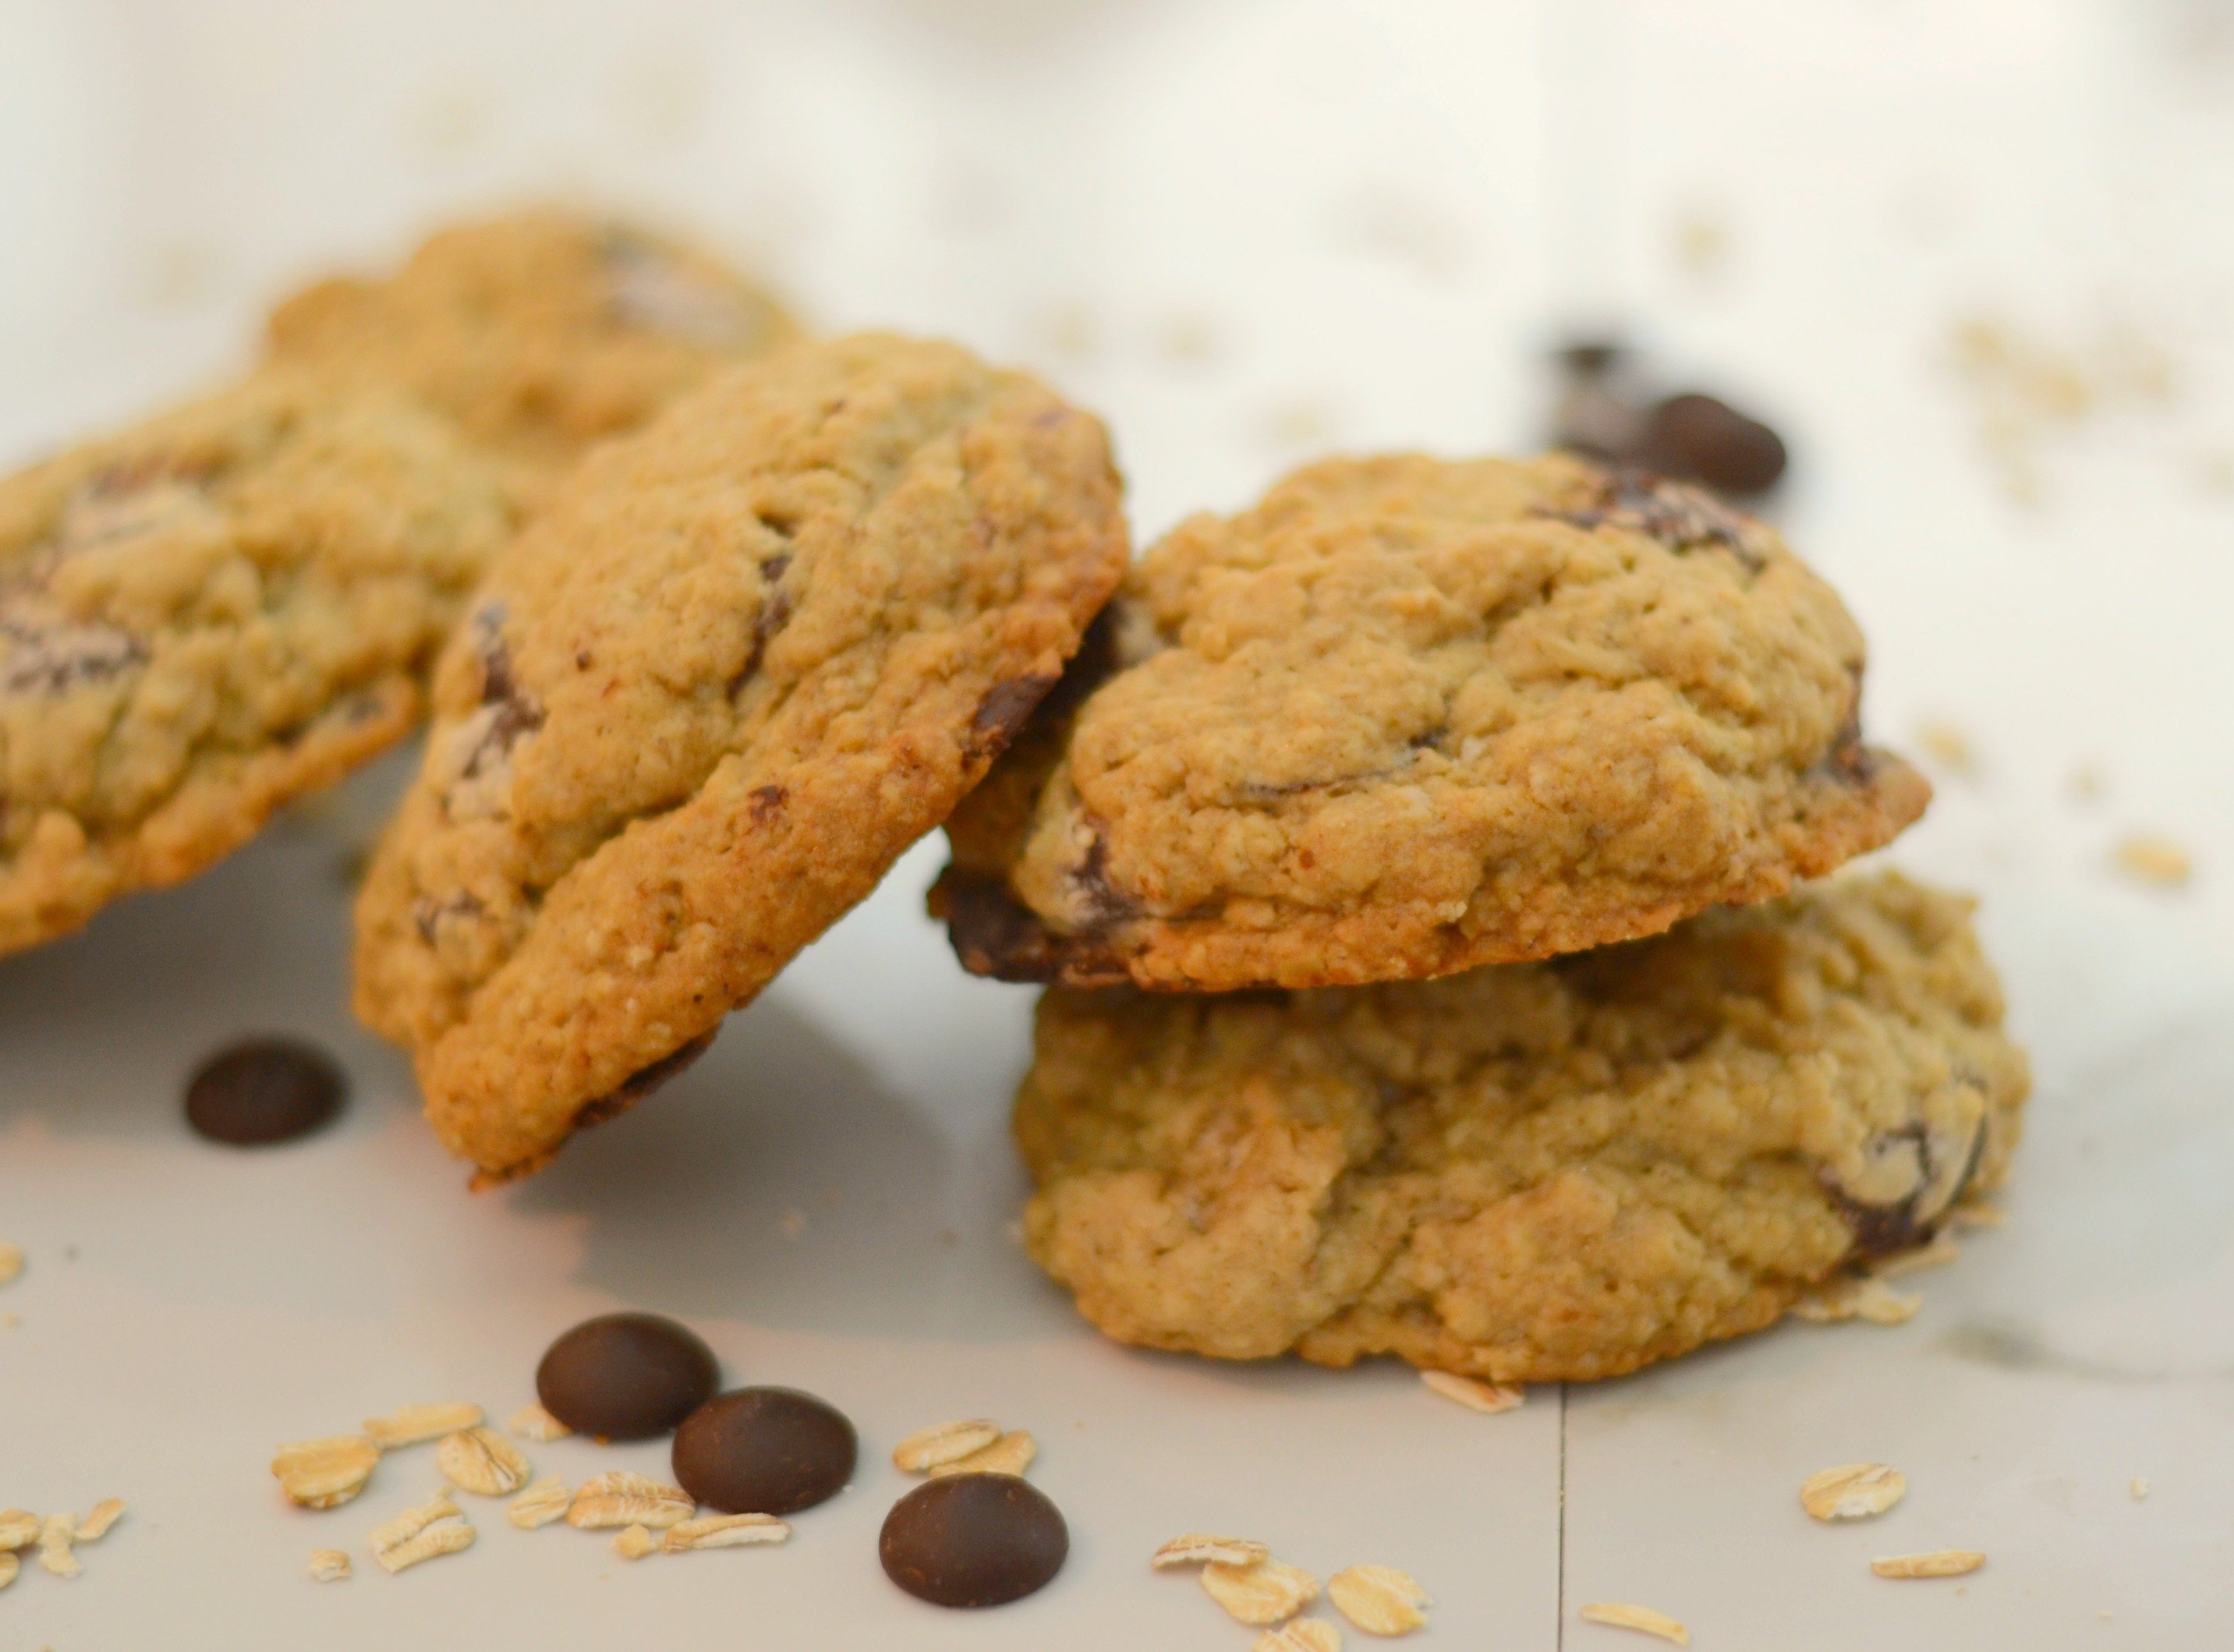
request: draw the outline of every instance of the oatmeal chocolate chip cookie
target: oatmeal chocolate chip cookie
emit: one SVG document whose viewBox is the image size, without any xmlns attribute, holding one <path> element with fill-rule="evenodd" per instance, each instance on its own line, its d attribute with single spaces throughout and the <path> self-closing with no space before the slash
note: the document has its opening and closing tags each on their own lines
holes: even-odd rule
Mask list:
<svg viewBox="0 0 2234 1652">
<path fill-rule="evenodd" d="M 1924 809 L 1929 788 L 1909 767 L 1861 745 L 1857 724 L 1864 643 L 1839 599 L 1765 527 L 1691 488 L 1555 457 L 1524 463 L 1401 456 L 1325 462 L 1298 472 L 1240 517 L 1192 519 L 1153 548 L 1130 577 L 1101 653 L 948 826 L 956 861 L 933 897 L 969 969 L 1006 978 L 1190 990 L 1355 984 L 1535 958 L 1653 933 L 1711 905 L 1765 900 L 1891 839 Z"/>
<path fill-rule="evenodd" d="M 60 937 L 121 893 L 186 878 L 240 846 L 289 798 L 330 782 L 408 732 L 421 710 L 421 676 L 513 525 L 497 476 L 444 421 L 401 400 L 374 395 L 338 401 L 293 375 L 272 373 L 0 480 L 0 954 Z"/>
<path fill-rule="evenodd" d="M 535 1169 L 576 1126 L 617 1112 L 685 1061 L 807 942 L 863 897 L 908 844 L 941 821 L 1030 714 L 1121 577 L 1128 552 L 1117 481 L 1102 428 L 1026 376 L 993 370 L 951 345 L 872 335 L 799 348 L 710 382 L 642 434 L 591 455 L 505 554 L 436 675 L 437 721 L 422 774 L 382 847 L 358 905 L 357 1009 L 371 1026 L 414 1048 L 430 1117 L 446 1142 L 494 1178 Z"/>
<path fill-rule="evenodd" d="M 1038 1185 L 1024 1221 L 1028 1249 L 1100 1329 L 1120 1341 L 1239 1359 L 1293 1352 L 1328 1365 L 1389 1352 L 1420 1365 L 1510 1381 L 1600 1379 L 1766 1325 L 1842 1263 L 1925 1243 L 1956 1201 L 1997 1181 L 2018 1134 L 2028 1067 L 2001 1031 L 2002 998 L 1960 899 L 1884 875 L 1838 880 L 1764 905 L 1710 912 L 1656 937 L 1539 963 L 1498 966 L 1432 982 L 1213 997 L 1053 989 L 1039 1010 L 1035 1061 L 1019 1097 L 1015 1132 Z"/>
<path fill-rule="evenodd" d="M 269 344 L 274 357 L 316 367 L 346 382 L 402 387 L 454 417 L 475 439 L 519 461 L 520 484 L 532 496 L 591 441 L 635 429 L 715 368 L 766 352 L 798 336 L 798 325 L 773 299 L 704 251 L 632 227 L 546 208 L 447 229 L 432 237 L 385 282 L 342 277 L 319 282 L 281 304 L 269 321 Z"/>
</svg>

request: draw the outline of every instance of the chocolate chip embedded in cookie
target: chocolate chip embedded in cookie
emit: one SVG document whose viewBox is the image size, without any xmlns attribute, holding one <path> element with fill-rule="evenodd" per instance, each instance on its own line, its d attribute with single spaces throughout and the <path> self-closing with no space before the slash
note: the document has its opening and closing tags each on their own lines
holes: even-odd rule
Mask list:
<svg viewBox="0 0 2234 1652">
<path fill-rule="evenodd" d="M 430 1116 L 445 1141 L 493 1177 L 533 1169 L 577 1126 L 617 1112 L 681 1061 L 807 942 L 865 895 L 906 846 L 944 819 L 1047 691 L 1122 575 L 1128 549 L 1103 429 L 1029 378 L 990 369 L 956 346 L 871 336 L 799 348 L 710 382 L 646 431 L 589 458 L 503 556 L 437 672 L 437 720 L 421 774 L 378 854 L 358 905 L 357 1009 L 369 1023 L 414 1048 Z"/>
<path fill-rule="evenodd" d="M 2002 1177 L 2028 1086 L 2025 1058 L 2002 1035 L 2000 989 L 1971 933 L 1968 903 L 1889 876 L 1840 879 L 1767 904 L 1702 915 L 1657 937 L 1552 961 L 1366 988 L 1204 996 L 1051 989 L 1039 1010 L 1035 1060 L 1016 1103 L 1016 1133 L 1038 1186 L 1024 1219 L 1027 1248 L 1100 1329 L 1121 1341 L 1232 1358 L 1298 1354 L 1335 1366 L 1376 1353 L 1505 1382 L 1608 1377 L 1773 1322 L 1814 1283 L 1860 1257 L 1927 1242 L 1958 1200 Z"/>
<path fill-rule="evenodd" d="M 1765 526 L 1695 489 L 1556 457 L 1525 463 L 1401 457 L 1323 462 L 1296 473 L 1240 517 L 1192 519 L 1146 553 L 1109 621 L 1112 654 L 1091 663 L 949 824 L 955 863 L 934 895 L 967 968 L 1005 978 L 1189 990 L 1364 983 L 1535 958 L 1654 933 L 1710 906 L 1767 899 L 1890 839 L 1923 811 L 1929 787 L 1909 767 L 1859 743 L 1863 639 L 1837 597 Z"/>
<path fill-rule="evenodd" d="M 0 480 L 0 954 L 63 935 L 121 893 L 184 879 L 245 842 L 282 802 L 338 778 L 408 732 L 421 708 L 420 676 L 513 523 L 494 469 L 437 416 L 384 394 L 336 399 L 320 383 L 276 372 Z"/>
<path fill-rule="evenodd" d="M 521 486 L 538 493 L 591 441 L 635 429 L 716 368 L 768 351 L 799 336 L 799 327 L 774 300 L 706 251 L 635 227 L 545 208 L 441 231 L 384 282 L 339 277 L 314 284 L 278 307 L 268 327 L 274 357 L 312 367 L 349 383 L 390 385 L 412 392 L 460 421 L 472 437 L 521 461 Z"/>
</svg>

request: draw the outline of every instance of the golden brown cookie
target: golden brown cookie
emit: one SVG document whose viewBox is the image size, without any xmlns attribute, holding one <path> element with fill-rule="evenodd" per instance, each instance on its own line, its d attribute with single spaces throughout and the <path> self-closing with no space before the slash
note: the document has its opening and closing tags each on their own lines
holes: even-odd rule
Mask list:
<svg viewBox="0 0 2234 1652">
<path fill-rule="evenodd" d="M 420 676 L 513 524 L 496 473 L 444 421 L 398 398 L 369 395 L 337 401 L 298 376 L 274 372 L 0 480 L 0 953 L 65 934 L 121 893 L 185 879 L 246 841 L 287 799 L 331 781 L 408 732 L 421 710 Z"/>
<path fill-rule="evenodd" d="M 1018 1098 L 1015 1133 L 1038 1185 L 1024 1220 L 1028 1249 L 1101 1329 L 1124 1342 L 1238 1359 L 1294 1353 L 1331 1366 L 1386 1352 L 1423 1366 L 1516 1381 L 1600 1379 L 1766 1325 L 1844 1264 L 1925 1243 L 1957 1201 L 1998 1181 L 2018 1135 L 2028 1067 L 2001 1031 L 2002 998 L 1961 900 L 1884 875 L 1838 880 L 1765 905 L 1708 913 L 1652 939 L 1543 962 L 1377 987 L 1199 996 L 1052 989 L 1039 1009 L 1035 1061 Z"/>
<path fill-rule="evenodd" d="M 545 207 L 446 229 L 427 240 L 396 273 L 381 281 L 344 276 L 319 282 L 281 304 L 269 321 L 269 347 L 274 358 L 318 369 L 343 384 L 392 386 L 412 393 L 459 421 L 471 437 L 514 460 L 523 488 L 535 497 L 593 441 L 635 429 L 715 369 L 794 340 L 800 328 L 774 299 L 706 251 L 634 226 Z"/>
<path fill-rule="evenodd" d="M 1838 597 L 1765 527 L 1687 486 L 1603 473 L 1571 458 L 1454 463 L 1401 456 L 1323 462 L 1297 473 L 1242 516 L 1192 518 L 1147 552 L 1113 613 L 1105 649 L 948 826 L 956 860 L 934 897 L 968 968 L 1004 978 L 1188 990 L 1364 983 L 1540 957 L 1649 934 L 1715 904 L 1760 901 L 1887 841 L 1924 809 L 1929 788 L 1909 767 L 1861 744 L 1858 718 L 1864 643 Z"/>
<path fill-rule="evenodd" d="M 436 676 L 436 722 L 423 772 L 382 847 L 358 905 L 357 1008 L 367 1022 L 413 1048 L 430 1117 L 447 1144 L 496 1178 L 534 1169 L 578 1126 L 623 1107 L 689 1056 L 804 944 L 869 891 L 899 852 L 945 817 L 1048 689 L 1121 576 L 1128 547 L 1102 427 L 1026 376 L 992 369 L 955 346 L 866 335 L 798 349 L 711 381 L 644 432 L 591 455 L 505 554 Z"/>
</svg>

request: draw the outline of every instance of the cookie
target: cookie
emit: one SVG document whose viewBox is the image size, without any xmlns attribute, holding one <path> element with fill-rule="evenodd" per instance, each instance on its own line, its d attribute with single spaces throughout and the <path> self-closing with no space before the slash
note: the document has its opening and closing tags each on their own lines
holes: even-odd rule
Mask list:
<svg viewBox="0 0 2234 1652">
<path fill-rule="evenodd" d="M 0 953 L 62 936 L 121 894 L 185 879 L 246 841 L 287 799 L 331 781 L 409 731 L 422 708 L 420 678 L 513 523 L 495 472 L 439 417 L 401 400 L 376 395 L 336 400 L 298 376 L 273 373 L 0 480 Z"/>
<path fill-rule="evenodd" d="M 1325 1365 L 1391 1353 L 1421 1366 L 1513 1381 L 1602 1379 L 1771 1323 L 1810 1287 L 1852 1263 L 1925 1243 L 1959 1199 L 1998 1182 L 2019 1131 L 2028 1067 L 2002 1032 L 2000 989 L 1972 934 L 1968 902 L 1884 874 L 1832 881 L 1766 905 L 1714 911 L 1649 939 L 1559 959 L 1375 987 L 1202 996 L 1051 989 L 1038 1011 L 1035 1060 L 1017 1101 L 1015 1133 L 1038 1185 L 1023 1223 L 1028 1250 L 1099 1329 L 1123 1342 L 1242 1360 L 1293 1352 Z"/>
<path fill-rule="evenodd" d="M 1129 579 L 1101 661 L 1081 667 L 1064 709 L 1033 732 L 949 826 L 955 864 L 933 897 L 969 969 L 1007 979 L 1199 990 L 1366 983 L 1535 958 L 1654 933 L 1710 906 L 1767 899 L 1891 839 L 1924 808 L 1929 787 L 1908 766 L 1861 744 L 1858 718 L 1864 642 L 1838 597 L 1767 528 L 1691 488 L 1553 457 L 1525 463 L 1399 456 L 1324 462 L 1297 472 L 1241 516 L 1192 518 L 1152 549 Z"/>
<path fill-rule="evenodd" d="M 611 1114 L 682 1064 L 800 947 L 869 891 L 899 852 L 944 818 L 1047 691 L 1120 578 L 1128 554 L 1118 484 L 1101 426 L 1027 377 L 993 369 L 951 345 L 871 335 L 798 348 L 712 381 L 643 433 L 591 455 L 506 552 L 436 676 L 437 717 L 423 771 L 376 857 L 358 907 L 356 1007 L 368 1023 L 414 1048 L 429 1116 L 446 1143 L 494 1178 L 537 1167 L 577 1126 Z"/>
<path fill-rule="evenodd" d="M 393 386 L 419 396 L 460 422 L 471 436 L 514 460 L 520 488 L 533 498 L 591 441 L 635 429 L 715 368 L 768 351 L 798 336 L 799 326 L 773 298 L 705 251 L 635 227 L 545 208 L 443 230 L 425 242 L 397 272 L 382 282 L 345 276 L 319 282 L 280 304 L 267 325 L 273 357 L 316 369 L 343 384 Z"/>
</svg>

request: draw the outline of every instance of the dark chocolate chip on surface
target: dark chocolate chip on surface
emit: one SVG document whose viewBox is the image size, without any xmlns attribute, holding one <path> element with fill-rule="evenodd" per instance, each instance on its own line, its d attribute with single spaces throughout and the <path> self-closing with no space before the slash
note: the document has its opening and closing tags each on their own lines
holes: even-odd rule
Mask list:
<svg viewBox="0 0 2234 1652">
<path fill-rule="evenodd" d="M 719 1380 L 715 1359 L 705 1342 L 684 1326 L 660 1316 L 623 1312 L 585 1321 L 554 1341 L 537 1369 L 537 1397 L 549 1413 L 577 1432 L 608 1440 L 644 1439 L 669 1433 L 712 1394 Z"/>
<path fill-rule="evenodd" d="M 1685 392 L 1664 398 L 1646 413 L 1636 458 L 1638 463 L 1669 475 L 1698 481 L 1721 493 L 1741 496 L 1764 493 L 1780 479 L 1788 462 L 1785 444 L 1774 430 L 1711 395 Z"/>
<path fill-rule="evenodd" d="M 235 1146 L 273 1145 L 296 1139 L 328 1124 L 340 1111 L 347 1089 L 345 1076 L 331 1057 L 307 1044 L 285 1038 L 245 1040 L 210 1057 L 189 1081 L 185 1106 L 188 1123 L 202 1137 Z"/>
<path fill-rule="evenodd" d="M 676 1479 L 698 1503 L 726 1513 L 787 1514 L 820 1504 L 842 1490 L 852 1478 L 857 1458 L 856 1432 L 846 1416 L 815 1396 L 783 1388 L 752 1388 L 724 1393 L 705 1402 L 683 1420 L 676 1435 L 671 1459 Z"/>
<path fill-rule="evenodd" d="M 1016 1600 L 1040 1590 L 1057 1574 L 1068 1556 L 1068 1537 L 1063 1517 L 1050 1499 L 1020 1478 L 1002 1474 L 956 1474 L 928 1481 L 895 1504 L 882 1528 L 879 1554 L 886 1574 L 904 1590 L 932 1603 L 951 1607 L 986 1607 Z"/>
</svg>

